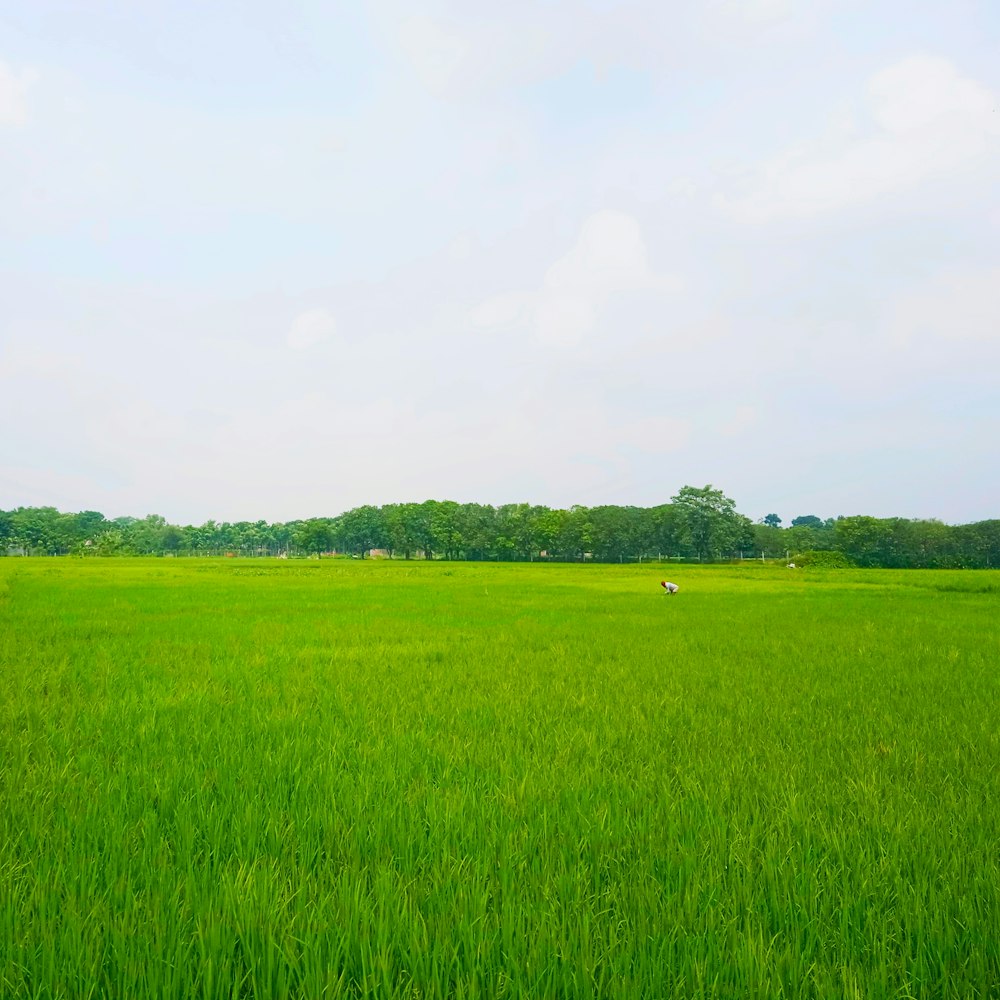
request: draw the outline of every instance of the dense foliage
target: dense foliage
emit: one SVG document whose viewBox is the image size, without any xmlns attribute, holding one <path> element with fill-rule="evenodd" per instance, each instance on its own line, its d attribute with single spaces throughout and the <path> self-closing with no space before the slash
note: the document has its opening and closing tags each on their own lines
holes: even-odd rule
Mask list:
<svg viewBox="0 0 1000 1000">
<path fill-rule="evenodd" d="M 648 559 L 715 561 L 754 558 L 796 559 L 817 563 L 815 552 L 839 552 L 848 565 L 894 568 L 1000 568 L 1000 519 L 955 526 L 936 521 L 857 516 L 823 520 L 813 515 L 798 516 L 785 528 L 774 513 L 753 524 L 720 489 L 684 486 L 668 503 L 648 508 L 612 505 L 558 509 L 524 503 L 497 506 L 449 501 L 360 506 L 339 515 L 281 523 L 208 521 L 199 526 L 170 524 L 161 516 L 107 518 L 98 512 L 63 513 L 52 507 L 24 507 L 0 512 L 0 554 L 176 555 L 216 555 L 263 556 L 347 553 L 363 557 L 374 551 L 400 558 L 429 557 L 466 560 L 526 561 L 533 560 L 626 562 Z"/>
</svg>

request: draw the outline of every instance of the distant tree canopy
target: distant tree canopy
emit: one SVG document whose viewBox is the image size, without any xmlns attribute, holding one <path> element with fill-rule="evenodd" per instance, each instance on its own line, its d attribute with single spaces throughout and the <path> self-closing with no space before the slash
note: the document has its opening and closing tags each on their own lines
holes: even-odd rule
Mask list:
<svg viewBox="0 0 1000 1000">
<path fill-rule="evenodd" d="M 791 522 L 791 527 L 814 527 L 818 528 L 823 527 L 824 523 L 822 519 L 814 515 L 805 515 L 793 518 Z"/>
<path fill-rule="evenodd" d="M 284 523 L 208 521 L 199 526 L 170 524 L 161 516 L 107 518 L 99 512 L 62 513 L 53 507 L 24 507 L 0 512 L 0 555 L 226 555 L 251 556 L 351 554 L 365 559 L 373 550 L 406 559 L 419 557 L 459 560 L 591 560 L 612 562 L 662 558 L 711 561 L 767 557 L 782 558 L 800 553 L 835 552 L 856 566 L 913 567 L 1000 567 L 1000 519 L 950 527 L 939 521 L 857 516 L 823 520 L 813 515 L 794 517 L 786 529 L 777 514 L 768 514 L 755 524 L 737 511 L 734 501 L 717 488 L 684 486 L 669 502 L 649 508 L 610 505 L 559 509 L 522 503 L 494 506 L 445 500 L 358 507 L 333 517 L 320 517 Z"/>
<path fill-rule="evenodd" d="M 672 499 L 673 504 L 680 510 L 681 539 L 698 559 L 709 560 L 721 558 L 734 551 L 742 551 L 744 540 L 752 550 L 751 524 L 748 519 L 737 513 L 734 501 L 719 490 L 709 484 L 700 489 L 688 486 L 683 487 Z"/>
</svg>

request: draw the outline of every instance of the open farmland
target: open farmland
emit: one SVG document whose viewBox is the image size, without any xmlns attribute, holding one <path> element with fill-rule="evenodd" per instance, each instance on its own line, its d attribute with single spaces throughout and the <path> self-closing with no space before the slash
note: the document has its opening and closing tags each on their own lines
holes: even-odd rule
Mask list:
<svg viewBox="0 0 1000 1000">
<path fill-rule="evenodd" d="M 0 996 L 21 998 L 148 997 L 166 998 L 475 997 L 997 997 L 1000 989 L 1000 572 L 793 571 L 757 565 L 713 568 L 264 561 L 1 559 L 0 576 Z M 662 578 L 682 585 L 676 598 L 660 594 Z"/>
</svg>

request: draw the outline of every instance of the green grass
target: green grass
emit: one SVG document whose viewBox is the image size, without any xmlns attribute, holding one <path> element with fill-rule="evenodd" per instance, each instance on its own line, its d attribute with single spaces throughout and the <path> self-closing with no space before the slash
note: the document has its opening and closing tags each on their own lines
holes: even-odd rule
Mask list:
<svg viewBox="0 0 1000 1000">
<path fill-rule="evenodd" d="M 0 998 L 55 998 L 586 997 L 986 998 L 1000 996 L 1000 572 L 793 571 L 759 566 L 716 568 L 244 561 L 0 559 Z M 668 571 L 682 591 L 669 599 L 657 587 Z"/>
</svg>

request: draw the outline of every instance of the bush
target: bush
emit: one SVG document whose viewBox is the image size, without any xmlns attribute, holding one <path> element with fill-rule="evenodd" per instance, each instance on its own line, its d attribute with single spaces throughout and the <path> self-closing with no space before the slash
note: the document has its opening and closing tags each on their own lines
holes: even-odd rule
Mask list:
<svg viewBox="0 0 1000 1000">
<path fill-rule="evenodd" d="M 834 550 L 810 550 L 793 556 L 791 560 L 796 566 L 807 566 L 815 568 L 851 568 L 854 564 L 844 553 Z"/>
</svg>

